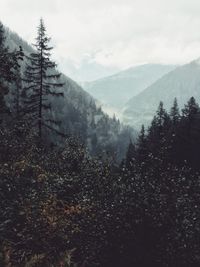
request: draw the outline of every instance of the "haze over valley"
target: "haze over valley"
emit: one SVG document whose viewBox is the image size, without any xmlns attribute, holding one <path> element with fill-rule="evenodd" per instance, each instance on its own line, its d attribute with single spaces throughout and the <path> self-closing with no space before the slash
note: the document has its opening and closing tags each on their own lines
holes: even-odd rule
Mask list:
<svg viewBox="0 0 200 267">
<path fill-rule="evenodd" d="M 200 88 L 200 0 L 33 0 L 0 0 L 0 267 L 200 267 L 200 261 Z"/>
</svg>

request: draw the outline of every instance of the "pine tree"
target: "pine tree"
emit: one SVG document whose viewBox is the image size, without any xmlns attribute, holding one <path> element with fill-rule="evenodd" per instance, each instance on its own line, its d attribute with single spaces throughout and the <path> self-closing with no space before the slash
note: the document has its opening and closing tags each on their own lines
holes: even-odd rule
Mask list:
<svg viewBox="0 0 200 267">
<path fill-rule="evenodd" d="M 5 56 L 5 53 L 8 53 L 7 49 L 5 47 L 5 38 L 4 33 L 3 26 L 4 25 L 0 24 L 0 63 L 1 61 L 0 68 L 0 113 L 2 113 L 5 109 L 4 95 L 8 92 L 8 91 L 4 83 L 4 65 L 2 65 L 6 62 L 4 60 Z"/>
<path fill-rule="evenodd" d="M 15 71 L 16 77 L 16 78 L 13 84 L 12 91 L 12 111 L 14 115 L 14 118 L 19 119 L 22 117 L 22 90 L 23 88 L 22 83 L 22 79 L 21 68 L 20 67 Z"/>
<path fill-rule="evenodd" d="M 130 170 L 132 170 L 134 166 L 136 153 L 135 145 L 131 142 L 133 141 L 131 139 L 130 141 L 126 155 L 126 167 Z"/>
<path fill-rule="evenodd" d="M 183 116 L 182 117 L 179 132 L 179 147 L 180 153 L 179 157 L 184 161 L 191 164 L 194 167 L 199 169 L 199 164 L 200 164 L 199 160 L 200 138 L 200 108 L 194 97 L 191 97 L 186 105 L 182 111 Z"/>
<path fill-rule="evenodd" d="M 149 155 L 151 155 L 152 160 L 157 160 L 158 163 L 162 165 L 162 163 L 166 161 L 166 155 L 167 155 L 166 151 L 169 149 L 168 144 L 168 137 L 170 125 L 170 119 L 169 115 L 165 109 L 164 110 L 163 102 L 160 102 L 158 109 L 150 127 L 148 131 L 147 142 L 148 143 Z"/>
<path fill-rule="evenodd" d="M 143 144 L 144 144 L 146 138 L 145 137 L 145 129 L 144 125 L 142 125 L 141 130 L 138 141 L 138 145 L 139 147 Z"/>
<path fill-rule="evenodd" d="M 170 111 L 170 125 L 167 138 L 168 155 L 168 159 L 172 162 L 177 162 L 177 140 L 178 138 L 177 133 L 180 126 L 181 115 L 180 114 L 177 99 L 175 97 L 173 105 Z"/>
<path fill-rule="evenodd" d="M 141 130 L 138 140 L 137 151 L 137 161 L 138 161 L 140 165 L 146 162 L 147 160 L 148 149 L 147 148 L 147 141 L 146 139 L 145 128 L 143 124 Z"/>
<path fill-rule="evenodd" d="M 162 101 L 161 101 L 159 105 L 158 109 L 156 113 L 157 114 L 156 118 L 158 127 L 163 128 L 165 128 L 169 123 L 169 116 L 164 108 L 164 105 Z"/>
<path fill-rule="evenodd" d="M 177 124 L 180 120 L 180 114 L 178 105 L 177 98 L 175 98 L 174 101 L 173 105 L 170 112 L 170 118 L 173 125 L 173 126 L 177 125 Z"/>
<path fill-rule="evenodd" d="M 156 114 L 153 119 L 150 127 L 148 131 L 149 133 L 148 135 L 149 143 L 151 143 L 151 146 L 155 146 L 159 145 L 159 141 L 160 142 L 163 140 L 164 136 L 168 130 L 169 125 L 170 123 L 170 119 L 168 114 L 164 108 L 163 103 L 161 101 L 156 112 Z"/>
<path fill-rule="evenodd" d="M 182 115 L 181 127 L 183 128 L 182 130 L 185 135 L 184 137 L 187 139 L 187 143 L 190 139 L 192 142 L 191 137 L 192 133 L 198 128 L 199 130 L 198 123 L 199 125 L 200 114 L 200 110 L 199 106 L 194 97 L 191 97 L 190 99 L 182 111 L 183 117 Z"/>
<path fill-rule="evenodd" d="M 9 90 L 9 83 L 11 83 L 17 79 L 16 72 L 20 65 L 19 64 L 19 60 L 23 60 L 23 53 L 21 47 L 18 51 L 10 52 L 8 47 L 6 47 L 5 42 L 6 39 L 5 34 L 4 28 L 2 23 L 0 23 L 0 113 L 1 115 L 8 112 L 8 109 L 5 104 L 4 97 L 8 92 Z"/>
<path fill-rule="evenodd" d="M 59 80 L 61 74 L 56 71 L 56 63 L 50 60 L 51 53 L 50 52 L 53 48 L 49 46 L 50 37 L 49 39 L 46 34 L 46 29 L 43 20 L 41 19 L 38 29 L 38 33 L 35 46 L 37 52 L 29 54 L 31 56 L 27 56 L 28 62 L 27 67 L 25 73 L 25 82 L 24 93 L 25 97 L 24 104 L 24 112 L 30 115 L 30 119 L 32 120 L 33 124 L 36 124 L 38 128 L 38 135 L 41 140 L 42 136 L 42 131 L 43 127 L 57 132 L 54 127 L 54 126 L 60 123 L 49 116 L 52 108 L 51 101 L 52 97 L 56 97 L 63 96 L 63 92 L 58 88 L 62 88 L 63 84 Z"/>
<path fill-rule="evenodd" d="M 185 106 L 183 110 L 182 111 L 183 116 L 189 119 L 193 118 L 192 117 L 200 112 L 200 110 L 199 106 L 196 102 L 195 98 L 193 97 L 191 97 L 188 102 Z"/>
</svg>

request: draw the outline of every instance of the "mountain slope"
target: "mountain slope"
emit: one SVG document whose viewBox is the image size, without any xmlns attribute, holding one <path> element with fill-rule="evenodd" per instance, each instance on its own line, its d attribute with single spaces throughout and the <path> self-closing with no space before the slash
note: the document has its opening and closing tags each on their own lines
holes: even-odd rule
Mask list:
<svg viewBox="0 0 200 267">
<path fill-rule="evenodd" d="M 143 91 L 146 87 L 150 85 L 161 77 L 175 68 L 175 66 L 168 65 L 150 64 L 146 64 L 139 66 L 130 68 L 124 71 L 120 72 L 115 75 L 111 76 L 92 82 L 84 84 L 84 89 L 88 92 L 95 98 L 99 100 L 103 104 L 115 108 L 122 108 L 125 103 L 132 97 Z"/>
<path fill-rule="evenodd" d="M 177 97 L 178 102 L 181 109 L 191 96 L 195 97 L 197 101 L 200 101 L 200 60 L 197 60 L 190 63 L 177 68 L 164 76 L 139 94 L 131 99 L 126 105 L 124 109 L 123 116 L 124 121 L 129 124 L 137 127 L 137 128 L 144 124 L 148 125 L 152 118 L 157 108 L 160 101 L 163 101 L 166 109 L 169 110 L 173 103 L 174 98 Z"/>
<path fill-rule="evenodd" d="M 124 156 L 125 151 L 133 132 L 130 128 L 122 126 L 119 121 L 114 118 L 110 118 L 97 107 L 94 99 L 75 82 L 69 78 L 62 74 L 61 78 L 64 83 L 63 90 L 64 94 L 64 98 L 52 98 L 52 116 L 57 121 L 61 121 L 61 125 L 59 125 L 57 130 L 65 134 L 80 138 L 83 143 L 87 146 L 92 154 L 96 154 L 101 152 L 104 150 L 113 153 L 117 153 L 118 158 Z M 6 29 L 7 44 L 11 50 L 17 49 L 20 45 L 26 55 L 33 51 L 33 48 L 16 34 Z M 54 134 L 47 135 L 55 142 L 60 143 L 65 140 L 62 140 Z M 8 105 L 12 106 L 12 91 L 7 98 Z M 22 64 L 22 73 L 25 67 L 26 63 L 25 60 Z"/>
</svg>

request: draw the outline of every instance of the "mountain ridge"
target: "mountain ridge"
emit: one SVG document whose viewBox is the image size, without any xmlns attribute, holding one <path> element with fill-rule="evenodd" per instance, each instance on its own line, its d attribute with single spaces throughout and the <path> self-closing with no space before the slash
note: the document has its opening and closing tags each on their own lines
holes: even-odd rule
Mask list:
<svg viewBox="0 0 200 267">
<path fill-rule="evenodd" d="M 165 74 L 177 67 L 172 65 L 150 64 L 144 64 L 137 66 L 131 67 L 115 74 L 89 83 L 85 83 L 83 86 L 84 89 L 101 102 L 103 106 L 106 106 L 119 109 L 123 108 L 124 104 L 132 97 L 143 91 L 146 87 L 150 85 Z"/>
<path fill-rule="evenodd" d="M 178 101 L 180 108 L 183 108 L 184 104 L 188 101 L 191 96 L 194 96 L 199 102 L 200 98 L 200 93 L 198 89 L 200 86 L 200 68 L 199 59 L 190 62 L 182 66 L 180 66 L 165 75 L 159 79 L 154 83 L 148 87 L 142 92 L 128 101 L 124 108 L 123 113 L 123 121 L 128 124 L 136 126 L 136 128 L 140 127 L 142 124 L 149 125 L 150 122 L 157 108 L 160 101 L 164 102 L 164 105 L 167 110 L 169 110 L 173 103 L 174 98 L 176 97 Z"/>
</svg>

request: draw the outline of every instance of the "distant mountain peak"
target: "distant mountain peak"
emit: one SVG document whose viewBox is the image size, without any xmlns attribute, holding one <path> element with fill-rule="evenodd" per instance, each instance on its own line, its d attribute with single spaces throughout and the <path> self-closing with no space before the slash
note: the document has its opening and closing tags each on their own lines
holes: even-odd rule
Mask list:
<svg viewBox="0 0 200 267">
<path fill-rule="evenodd" d="M 102 104 L 113 109 L 121 109 L 128 100 L 132 97 L 138 94 L 143 91 L 143 90 L 165 74 L 176 68 L 176 66 L 169 65 L 155 64 L 142 64 L 142 65 L 130 67 L 127 69 L 110 76 L 97 80 L 93 82 L 83 84 L 84 89 L 88 92 L 95 98 L 99 100 Z"/>
<path fill-rule="evenodd" d="M 173 103 L 175 96 L 181 109 L 191 96 L 195 97 L 197 101 L 200 101 L 200 58 L 178 67 L 166 74 L 149 86 L 139 94 L 130 99 L 126 104 L 123 111 L 123 118 L 124 122 L 129 124 L 137 128 L 140 128 L 142 124 L 149 125 L 157 108 L 160 101 L 164 101 L 164 107 L 168 110 L 170 109 Z"/>
</svg>

